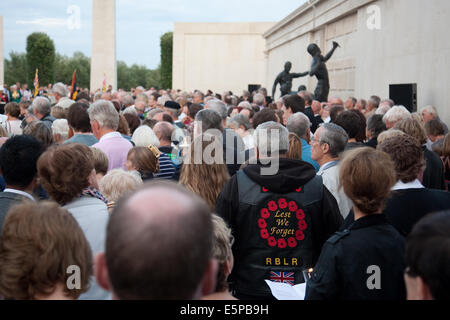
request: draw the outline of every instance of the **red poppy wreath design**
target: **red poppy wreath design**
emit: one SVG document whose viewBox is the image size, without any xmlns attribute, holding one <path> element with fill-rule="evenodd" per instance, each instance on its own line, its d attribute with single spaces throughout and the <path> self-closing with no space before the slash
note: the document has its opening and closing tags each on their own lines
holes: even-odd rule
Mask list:
<svg viewBox="0 0 450 320">
<path fill-rule="evenodd" d="M 305 214 L 303 210 L 299 208 L 295 201 L 289 201 L 285 198 L 281 198 L 277 201 L 273 200 L 268 202 L 267 206 L 262 208 L 260 211 L 261 217 L 258 221 L 258 225 L 260 229 L 260 235 L 262 239 L 267 241 L 267 244 L 271 247 L 277 247 L 281 249 L 298 247 L 298 242 L 305 240 L 305 236 L 304 231 L 308 228 L 305 218 Z"/>
</svg>

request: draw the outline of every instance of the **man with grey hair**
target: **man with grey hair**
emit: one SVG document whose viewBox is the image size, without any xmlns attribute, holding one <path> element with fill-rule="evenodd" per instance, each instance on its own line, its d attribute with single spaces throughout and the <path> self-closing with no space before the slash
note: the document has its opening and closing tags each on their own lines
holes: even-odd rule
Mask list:
<svg viewBox="0 0 450 320">
<path fill-rule="evenodd" d="M 56 102 L 55 106 L 58 106 L 63 108 L 64 109 L 68 109 L 71 105 L 75 103 L 76 102 L 68 98 L 69 92 L 66 87 L 63 83 L 57 83 L 53 85 L 53 87 L 52 91 Z"/>
<path fill-rule="evenodd" d="M 315 135 L 314 139 L 311 143 L 312 147 L 311 155 L 314 160 L 318 162 L 321 167 L 318 173 L 319 176 L 322 176 L 324 184 L 327 188 L 334 196 L 338 204 L 340 212 L 344 219 L 347 217 L 353 205 L 350 199 L 346 195 L 343 189 L 339 185 L 339 163 L 341 154 L 344 152 L 349 138 L 345 130 L 336 124 L 328 123 L 320 126 Z"/>
<path fill-rule="evenodd" d="M 376 111 L 378 108 L 380 104 L 381 100 L 378 96 L 371 96 L 367 103 L 365 117 L 366 115 L 366 119 L 368 119 L 372 116 L 375 115 Z"/>
<path fill-rule="evenodd" d="M 45 97 L 36 97 L 33 102 L 33 103 L 30 108 L 31 108 L 32 112 L 36 118 L 49 128 L 51 129 L 53 123 L 56 119 L 52 116 L 50 115 L 51 109 L 50 101 Z"/>
<path fill-rule="evenodd" d="M 296 284 L 305 282 L 301 271 L 313 267 L 317 262 L 322 246 L 333 233 L 338 230 L 343 221 L 335 199 L 324 186 L 321 177 L 317 175 L 313 167 L 301 161 L 286 158 L 289 147 L 288 130 L 281 124 L 274 122 L 266 122 L 257 127 L 254 136 L 256 153 L 258 157 L 256 164 L 250 164 L 230 179 L 221 192 L 216 202 L 216 211 L 230 226 L 236 241 L 232 248 L 235 261 L 235 265 L 229 278 L 233 295 L 239 299 L 274 299 L 264 280 L 282 279 L 283 283 Z M 268 163 L 277 163 L 279 169 L 267 176 Z"/>
<path fill-rule="evenodd" d="M 302 160 L 310 164 L 315 168 L 316 172 L 318 172 L 320 168 L 319 164 L 311 158 L 311 153 L 310 138 L 311 134 L 310 125 L 310 120 L 305 114 L 301 113 L 294 114 L 288 119 L 287 126 L 289 133 L 293 133 L 297 135 L 301 139 L 302 143 Z"/>
<path fill-rule="evenodd" d="M 121 99 L 118 100 L 121 101 L 122 105 L 125 109 L 134 105 L 134 100 L 132 96 L 129 94 L 127 93 L 121 96 Z"/>
<path fill-rule="evenodd" d="M 420 113 L 422 116 L 424 120 L 424 123 L 427 123 L 431 121 L 431 120 L 435 120 L 435 119 L 440 121 L 444 128 L 444 135 L 448 134 L 449 132 L 448 127 L 440 118 L 437 109 L 433 106 L 429 105 L 420 109 Z"/>
<path fill-rule="evenodd" d="M 119 124 L 119 114 L 112 103 L 110 101 L 102 100 L 97 100 L 89 110 L 89 116 L 91 123 L 92 130 L 99 142 L 91 147 L 102 150 L 107 156 L 109 162 L 108 171 L 115 169 L 121 168 L 125 169 L 125 164 L 129 150 L 133 147 L 129 141 L 123 138 L 121 134 L 117 131 Z"/>
<path fill-rule="evenodd" d="M 258 93 L 253 96 L 253 103 L 257 105 L 261 111 L 265 106 L 265 97 L 262 93 Z"/>
</svg>

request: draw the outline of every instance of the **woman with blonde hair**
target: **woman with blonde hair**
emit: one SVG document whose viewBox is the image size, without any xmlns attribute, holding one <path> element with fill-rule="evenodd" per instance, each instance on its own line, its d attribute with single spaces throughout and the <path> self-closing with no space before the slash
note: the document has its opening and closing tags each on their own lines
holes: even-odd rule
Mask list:
<svg viewBox="0 0 450 320">
<path fill-rule="evenodd" d="M 302 142 L 300 138 L 295 134 L 290 132 L 289 137 L 289 152 L 287 153 L 287 157 L 288 159 L 297 160 L 302 160 Z"/>
<path fill-rule="evenodd" d="M 196 194 L 205 200 L 213 212 L 217 198 L 223 187 L 230 178 L 226 164 L 223 163 L 223 146 L 217 141 L 216 137 L 205 135 L 200 135 L 191 144 L 187 151 L 185 161 L 182 168 L 179 182 Z"/>
<path fill-rule="evenodd" d="M 135 171 L 127 172 L 121 169 L 115 169 L 107 173 L 99 182 L 100 192 L 104 195 L 108 202 L 108 210 L 110 214 L 116 206 L 117 202 L 124 196 L 138 189 L 143 183 L 142 179 Z"/>
<path fill-rule="evenodd" d="M 217 276 L 217 282 L 215 292 L 212 294 L 203 298 L 203 300 L 237 300 L 230 294 L 227 279 L 233 268 L 234 261 L 231 247 L 234 241 L 234 239 L 231 233 L 231 229 L 228 227 L 223 219 L 213 213 L 212 218 L 214 233 L 214 245 L 212 254 L 213 258 L 217 260 L 219 265 Z"/>
</svg>

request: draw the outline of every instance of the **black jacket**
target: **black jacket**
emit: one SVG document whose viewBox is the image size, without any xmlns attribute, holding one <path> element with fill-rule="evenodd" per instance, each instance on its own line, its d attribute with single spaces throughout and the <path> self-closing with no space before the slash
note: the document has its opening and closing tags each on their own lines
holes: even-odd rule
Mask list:
<svg viewBox="0 0 450 320">
<path fill-rule="evenodd" d="M 265 176 L 261 174 L 262 164 L 251 165 L 239 172 L 225 185 L 216 202 L 216 211 L 230 226 L 236 240 L 233 249 L 235 264 L 230 279 L 235 295 L 239 298 L 269 299 L 273 298 L 264 280 L 278 280 L 292 284 L 304 283 L 302 271 L 315 265 L 324 243 L 340 226 L 343 222 L 335 199 L 323 185 L 321 177 L 317 177 L 314 169 L 309 163 L 281 158 L 277 175 Z"/>
<path fill-rule="evenodd" d="M 444 175 L 444 170 L 443 163 L 439 156 L 433 152 L 428 150 L 424 145 L 422 148 L 424 152 L 424 156 L 426 161 L 426 168 L 423 175 L 423 181 L 422 183 L 426 188 L 431 189 L 442 190 L 446 190 L 446 187 Z"/>
<path fill-rule="evenodd" d="M 337 233 L 327 241 L 324 246 L 318 262 L 307 284 L 306 295 L 306 300 L 406 300 L 406 290 L 403 276 L 406 265 L 404 260 L 405 240 L 389 223 L 385 215 L 376 214 L 364 217 L 353 223 L 349 229 Z"/>
<path fill-rule="evenodd" d="M 450 193 L 445 191 L 425 189 L 408 189 L 404 190 L 393 191 L 390 198 L 387 202 L 384 212 L 394 227 L 404 236 L 408 236 L 415 224 L 426 215 L 430 213 L 434 213 L 450 209 Z"/>
<path fill-rule="evenodd" d="M 416 223 L 426 215 L 432 213 L 448 210 L 450 209 L 450 193 L 441 190 L 421 189 L 406 189 L 402 190 L 392 191 L 385 205 L 385 209 L 382 213 L 386 215 L 389 222 L 402 236 L 407 237 Z M 354 212 L 352 210 L 342 225 L 341 230 L 349 228 L 354 221 Z"/>
<path fill-rule="evenodd" d="M 316 131 L 323 122 L 322 118 L 319 116 L 315 116 L 313 110 L 312 111 L 311 107 L 307 107 L 304 112 L 305 115 L 309 118 L 311 125 L 311 132 L 313 133 L 317 132 Z"/>
</svg>

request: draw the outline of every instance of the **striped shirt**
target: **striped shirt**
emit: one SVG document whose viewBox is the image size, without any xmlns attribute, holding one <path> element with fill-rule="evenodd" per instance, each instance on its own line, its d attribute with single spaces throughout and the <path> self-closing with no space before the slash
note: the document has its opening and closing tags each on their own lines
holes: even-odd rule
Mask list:
<svg viewBox="0 0 450 320">
<path fill-rule="evenodd" d="M 155 178 L 160 179 L 172 179 L 174 175 L 176 170 L 176 166 L 175 165 L 170 158 L 166 153 L 161 153 L 159 160 L 159 165 L 160 169 L 159 173 L 155 174 Z"/>
</svg>

